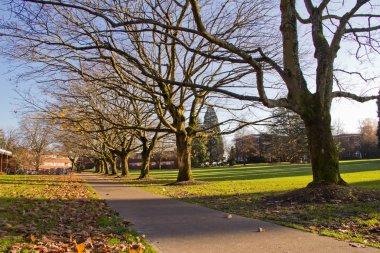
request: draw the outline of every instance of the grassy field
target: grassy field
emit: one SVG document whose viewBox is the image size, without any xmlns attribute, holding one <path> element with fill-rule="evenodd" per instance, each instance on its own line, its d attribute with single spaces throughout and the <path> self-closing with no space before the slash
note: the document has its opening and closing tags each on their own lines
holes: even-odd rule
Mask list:
<svg viewBox="0 0 380 253">
<path fill-rule="evenodd" d="M 0 252 L 120 252 L 139 252 L 139 248 L 146 248 L 144 252 L 156 252 L 146 244 L 143 238 L 137 235 L 130 226 L 102 201 L 97 198 L 95 194 L 85 183 L 75 176 L 68 175 L 64 176 L 18 175 L 0 175 Z"/>
<path fill-rule="evenodd" d="M 193 174 L 196 180 L 207 182 L 203 184 L 180 186 L 168 186 L 167 184 L 175 181 L 178 171 L 170 170 L 152 171 L 151 180 L 139 181 L 130 179 L 138 176 L 138 171 L 132 171 L 129 179 L 121 179 L 131 186 L 140 187 L 147 191 L 164 195 L 216 209 L 229 213 L 255 218 L 273 221 L 280 224 L 308 231 L 368 245 L 380 247 L 380 201 L 376 200 L 380 198 L 371 199 L 364 201 L 352 201 L 348 203 L 308 203 L 293 203 L 285 205 L 274 203 L 267 203 L 261 198 L 280 194 L 292 190 L 304 187 L 312 180 L 310 165 L 275 165 L 260 164 L 246 166 L 205 168 L 194 169 Z M 380 195 L 380 160 L 361 160 L 359 161 L 345 161 L 340 164 L 342 176 L 351 186 L 363 188 L 372 189 L 371 194 Z"/>
</svg>

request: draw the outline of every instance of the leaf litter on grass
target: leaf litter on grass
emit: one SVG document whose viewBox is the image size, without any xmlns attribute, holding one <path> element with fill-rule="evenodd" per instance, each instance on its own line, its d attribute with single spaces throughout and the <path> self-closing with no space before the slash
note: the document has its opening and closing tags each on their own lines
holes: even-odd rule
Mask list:
<svg viewBox="0 0 380 253">
<path fill-rule="evenodd" d="M 0 232 L 0 252 L 7 252 L 116 252 L 145 252 L 146 243 L 143 238 L 137 235 L 130 226 L 130 222 L 126 222 L 102 201 L 96 198 L 94 194 L 81 179 L 72 175 L 55 176 L 51 175 L 8 176 L 2 175 L 0 179 Z M 149 251 L 153 251 L 148 245 Z"/>
</svg>

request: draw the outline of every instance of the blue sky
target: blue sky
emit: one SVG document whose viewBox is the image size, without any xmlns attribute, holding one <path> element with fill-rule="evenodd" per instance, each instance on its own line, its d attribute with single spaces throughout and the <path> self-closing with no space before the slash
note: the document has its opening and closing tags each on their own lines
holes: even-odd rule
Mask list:
<svg viewBox="0 0 380 253">
<path fill-rule="evenodd" d="M 0 61 L 0 83 L 1 87 L 0 94 L 0 128 L 4 128 L 15 127 L 17 126 L 17 121 L 16 114 L 13 112 L 19 107 L 15 104 L 19 103 L 17 101 L 18 95 L 15 91 L 16 86 L 15 77 L 15 72 L 9 74 L 9 70 L 12 69 L 9 63 L 2 58 Z"/>
<path fill-rule="evenodd" d="M 14 111 L 19 110 L 19 95 L 15 92 L 16 86 L 16 76 L 17 72 L 11 67 L 16 63 L 10 63 L 5 60 L 0 58 L 0 128 L 4 128 L 17 127 L 18 120 Z M 377 109 L 375 101 L 371 101 L 363 104 L 342 99 L 334 101 L 332 109 L 332 121 L 339 121 L 342 123 L 343 127 L 346 132 L 358 132 L 359 121 L 369 118 L 377 120 Z M 380 56 L 377 56 L 372 68 L 380 72 Z M 354 69 L 359 66 L 343 57 L 343 63 L 354 67 Z M 2 8 L 0 3 L 0 16 L 4 16 L 5 12 L 1 10 Z M 25 83 L 19 83 L 18 86 L 25 86 Z M 33 86 L 33 81 L 29 81 L 29 83 Z M 380 83 L 373 85 L 379 87 Z M 345 53 L 342 50 L 341 53 Z M 367 67 L 366 65 L 361 67 Z M 371 93 L 373 94 L 373 89 Z"/>
<path fill-rule="evenodd" d="M 0 128 L 5 128 L 17 127 L 18 120 L 14 112 L 20 109 L 20 105 L 19 97 L 15 90 L 16 88 L 16 79 L 17 71 L 15 71 L 13 65 L 14 65 L 3 59 L 0 62 L 0 83 L 1 87 L 0 98 Z M 377 109 L 375 101 L 371 101 L 363 104 L 346 100 L 347 99 L 340 99 L 333 102 L 332 113 L 332 117 L 333 121 L 339 121 L 343 124 L 343 128 L 348 132 L 357 132 L 358 130 L 359 121 L 369 117 L 376 120 L 377 114 Z"/>
</svg>

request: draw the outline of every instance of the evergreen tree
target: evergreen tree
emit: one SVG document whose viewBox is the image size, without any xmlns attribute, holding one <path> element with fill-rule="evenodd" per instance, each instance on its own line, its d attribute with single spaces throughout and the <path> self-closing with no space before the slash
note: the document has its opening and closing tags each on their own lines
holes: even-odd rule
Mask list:
<svg viewBox="0 0 380 253">
<path fill-rule="evenodd" d="M 207 149 L 206 142 L 204 138 L 197 138 L 193 140 L 192 145 L 192 155 L 191 162 L 193 167 L 201 167 L 207 160 Z"/>
<path fill-rule="evenodd" d="M 203 137 L 198 137 L 193 140 L 192 144 L 191 157 L 191 161 L 192 167 L 201 167 L 206 161 L 207 163 L 207 148 L 206 143 L 207 145 L 207 139 Z M 200 119 L 198 119 L 198 122 L 197 129 L 201 129 L 204 127 Z"/>
<path fill-rule="evenodd" d="M 218 118 L 216 113 L 213 107 L 209 106 L 206 111 L 204 118 L 204 127 L 205 129 L 209 129 L 209 136 L 207 140 L 207 151 L 210 163 L 217 162 L 223 160 L 224 150 L 224 145 L 222 136 L 220 136 L 220 128 L 218 125 Z"/>
<path fill-rule="evenodd" d="M 235 146 L 231 146 L 228 157 L 228 162 L 230 166 L 234 165 L 236 164 L 237 154 Z"/>
</svg>

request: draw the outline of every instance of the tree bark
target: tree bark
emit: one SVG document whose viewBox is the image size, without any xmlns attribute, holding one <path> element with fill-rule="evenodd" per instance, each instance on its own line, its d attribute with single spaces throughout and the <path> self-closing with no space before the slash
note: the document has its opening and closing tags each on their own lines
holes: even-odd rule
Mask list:
<svg viewBox="0 0 380 253">
<path fill-rule="evenodd" d="M 329 110 L 325 110 L 324 112 L 319 111 L 310 113 L 307 117 L 303 117 L 305 124 L 306 132 L 308 139 L 310 153 L 312 166 L 313 180 L 308 186 L 312 187 L 321 185 L 332 184 L 347 185 L 347 183 L 341 178 L 339 170 L 339 158 L 337 149 L 333 137 L 331 129 L 331 118 Z"/>
<path fill-rule="evenodd" d="M 95 173 L 97 173 L 101 172 L 100 163 L 101 162 L 97 161 L 95 163 Z"/>
<path fill-rule="evenodd" d="M 112 158 L 111 163 L 112 167 L 111 165 L 111 171 L 112 175 L 117 175 L 117 160 L 115 156 L 113 157 Z"/>
<path fill-rule="evenodd" d="M 129 173 L 129 166 L 128 164 L 129 154 L 123 154 L 119 157 L 121 160 L 121 175 L 123 176 L 127 176 Z"/>
<path fill-rule="evenodd" d="M 77 171 L 77 165 L 78 157 L 69 157 L 69 161 L 70 160 L 72 164 L 72 169 L 71 167 L 72 171 Z"/>
<path fill-rule="evenodd" d="M 109 163 L 105 160 L 103 160 L 104 173 L 105 175 L 109 175 Z"/>
<path fill-rule="evenodd" d="M 104 173 L 105 169 L 104 171 L 104 164 L 102 160 L 100 160 L 98 161 L 99 165 L 99 173 Z"/>
<path fill-rule="evenodd" d="M 177 182 L 188 181 L 189 181 L 193 180 L 191 168 L 191 148 L 192 138 L 183 133 L 177 133 L 176 136 L 177 158 L 179 172 L 178 173 Z"/>
<path fill-rule="evenodd" d="M 142 164 L 139 179 L 141 179 L 148 178 L 150 173 L 150 168 L 151 152 L 149 149 L 147 140 L 142 142 L 143 149 L 141 154 L 142 156 Z"/>
<path fill-rule="evenodd" d="M 145 154 L 144 156 L 143 154 L 142 166 L 140 174 L 139 179 L 149 178 L 150 174 L 150 167 L 151 155 L 149 154 Z"/>
</svg>

